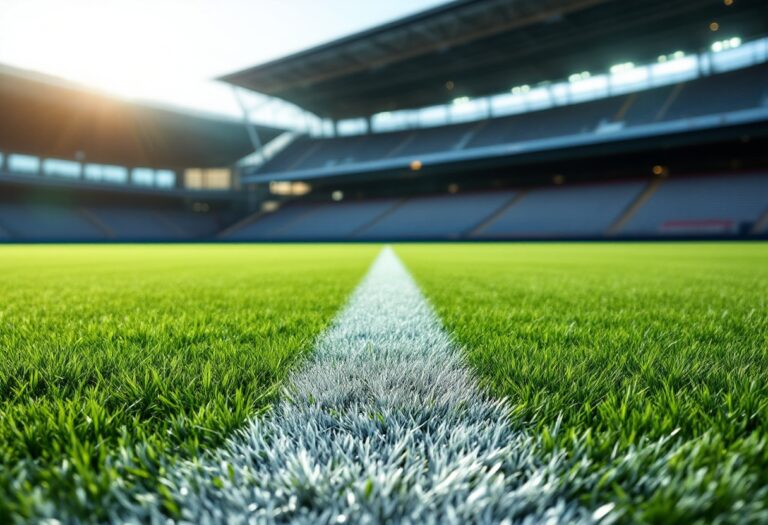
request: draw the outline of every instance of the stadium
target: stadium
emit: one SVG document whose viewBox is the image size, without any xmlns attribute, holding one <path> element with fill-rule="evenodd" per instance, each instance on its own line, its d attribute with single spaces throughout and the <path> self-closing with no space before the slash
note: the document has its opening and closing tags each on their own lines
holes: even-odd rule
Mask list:
<svg viewBox="0 0 768 525">
<path fill-rule="evenodd" d="M 351 1 L 106 3 L 5 0 L 0 12 L 0 523 L 411 523 L 768 524 L 768 385 L 768 235 L 768 7 L 763 0 L 432 0 L 365 3 Z M 199 99 L 190 71 L 204 78 Z M 167 97 L 153 95 L 168 81 Z"/>
</svg>

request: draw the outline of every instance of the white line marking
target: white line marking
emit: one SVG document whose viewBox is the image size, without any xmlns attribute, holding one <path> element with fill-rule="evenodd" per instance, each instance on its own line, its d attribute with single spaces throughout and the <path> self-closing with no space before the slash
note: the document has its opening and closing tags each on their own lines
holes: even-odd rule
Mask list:
<svg viewBox="0 0 768 525">
<path fill-rule="evenodd" d="M 183 523 L 249 523 L 556 523 L 591 522 L 591 513 L 561 497 L 557 455 L 544 464 L 537 455 L 536 440 L 509 427 L 506 405 L 485 397 L 415 283 L 391 249 L 385 248 L 338 318 L 319 341 L 309 362 L 290 377 L 282 399 L 268 416 L 254 420 L 210 457 L 180 464 L 163 481 L 182 509 Z M 113 516 L 116 521 L 165 521 L 157 496 L 143 495 L 131 502 L 120 496 L 125 508 Z"/>
</svg>

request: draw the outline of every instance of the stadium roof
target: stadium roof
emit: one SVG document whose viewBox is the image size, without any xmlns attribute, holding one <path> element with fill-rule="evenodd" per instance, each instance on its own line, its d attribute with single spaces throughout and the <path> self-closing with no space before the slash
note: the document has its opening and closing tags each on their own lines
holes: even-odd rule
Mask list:
<svg viewBox="0 0 768 525">
<path fill-rule="evenodd" d="M 239 120 L 215 117 L 130 102 L 107 96 L 55 78 L 6 66 L 0 66 L 0 151 L 73 160 L 81 153 L 86 161 L 97 163 L 170 168 L 227 166 L 253 151 L 244 124 Z M 270 140 L 282 131 L 278 129 L 258 127 L 263 140 Z"/>
<path fill-rule="evenodd" d="M 584 70 L 604 71 L 614 64 L 629 61 L 647 61 L 676 50 L 701 51 L 718 38 L 708 27 L 713 20 L 719 23 L 719 35 L 747 38 L 768 32 L 764 0 L 736 0 L 729 6 L 718 0 L 459 0 L 280 59 L 221 77 L 226 82 L 292 102 L 323 117 L 337 119 L 371 115 L 380 112 L 442 104 L 463 96 L 475 97 L 504 92 L 516 85 L 559 79 Z"/>
</svg>

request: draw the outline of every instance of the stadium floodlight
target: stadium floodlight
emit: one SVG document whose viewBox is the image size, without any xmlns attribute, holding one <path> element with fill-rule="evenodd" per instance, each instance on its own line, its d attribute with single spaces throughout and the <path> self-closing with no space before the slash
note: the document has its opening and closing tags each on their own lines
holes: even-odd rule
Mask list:
<svg viewBox="0 0 768 525">
<path fill-rule="evenodd" d="M 648 81 L 649 73 L 649 69 L 647 66 L 635 67 L 634 66 L 630 68 L 624 67 L 611 72 L 611 82 L 612 86 L 623 85 L 640 84 Z"/>
<path fill-rule="evenodd" d="M 307 194 L 312 189 L 309 185 L 303 182 L 298 181 L 294 182 L 290 181 L 271 181 L 269 187 L 270 193 L 275 195 L 294 196 L 299 196 Z"/>
<path fill-rule="evenodd" d="M 569 95 L 574 95 L 579 96 L 581 100 L 585 97 L 592 98 L 599 93 L 604 92 L 608 87 L 608 77 L 605 75 L 595 75 L 588 78 L 569 84 L 561 84 L 565 89 L 565 93 L 559 92 L 554 85 L 551 90 L 553 96 L 560 95 L 563 103 L 568 103 Z"/>
<path fill-rule="evenodd" d="M 526 93 L 530 90 L 530 86 L 526 84 L 521 86 L 513 87 L 511 91 L 512 93 L 517 95 Z"/>
<path fill-rule="evenodd" d="M 337 191 L 333 191 L 331 196 L 333 200 L 338 202 L 339 201 L 343 200 L 344 196 L 343 192 L 339 190 L 335 190 Z"/>
<path fill-rule="evenodd" d="M 456 98 L 452 100 L 454 105 L 459 105 L 467 103 L 470 101 L 470 98 L 466 96 Z"/>
<path fill-rule="evenodd" d="M 269 185 L 270 191 L 272 194 L 279 195 L 285 195 L 289 194 L 290 190 L 290 182 L 284 182 L 272 181 Z"/>
<path fill-rule="evenodd" d="M 673 61 L 681 59 L 686 57 L 685 53 L 679 50 L 665 55 L 660 55 L 656 58 L 658 63 L 664 63 Z"/>
<path fill-rule="evenodd" d="M 733 37 L 731 38 L 722 40 L 712 43 L 711 48 L 712 52 L 716 53 L 730 49 L 738 48 L 742 44 L 741 38 L 737 37 Z"/>
<path fill-rule="evenodd" d="M 610 71 L 613 74 L 619 73 L 633 69 L 635 66 L 633 62 L 626 62 L 624 63 L 618 64 L 611 66 Z"/>
<path fill-rule="evenodd" d="M 591 75 L 591 73 L 587 71 L 582 71 L 584 72 L 572 74 L 568 78 L 568 80 L 573 83 L 574 82 L 579 82 L 579 81 L 588 79 Z"/>
<path fill-rule="evenodd" d="M 277 211 L 280 207 L 280 205 L 279 201 L 267 200 L 262 203 L 261 207 L 261 211 L 264 212 L 273 212 Z"/>
</svg>

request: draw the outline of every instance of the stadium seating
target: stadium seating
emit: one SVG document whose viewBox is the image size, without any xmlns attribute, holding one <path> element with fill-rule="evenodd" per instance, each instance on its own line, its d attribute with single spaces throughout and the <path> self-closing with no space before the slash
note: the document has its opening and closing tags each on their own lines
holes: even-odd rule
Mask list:
<svg viewBox="0 0 768 525">
<path fill-rule="evenodd" d="M 399 158 L 417 158 L 421 155 L 502 145 L 585 134 L 596 131 L 601 123 L 620 122 L 624 128 L 657 122 L 672 121 L 712 114 L 717 114 L 764 106 L 768 101 L 768 65 L 759 65 L 743 69 L 714 75 L 683 83 L 617 96 L 481 121 L 412 130 L 333 138 L 299 139 L 257 170 L 263 173 L 285 172 L 345 166 L 376 160 Z"/>
<path fill-rule="evenodd" d="M 768 174 L 672 178 L 662 183 L 658 189 L 627 223 L 620 233 L 631 236 L 686 235 L 700 235 L 748 233 L 754 223 L 768 208 Z"/>
<path fill-rule="evenodd" d="M 594 131 L 601 120 L 612 118 L 620 108 L 622 103 L 622 98 L 612 98 L 533 112 L 492 120 L 484 128 L 467 146 L 468 148 L 527 141 L 553 137 L 574 135 Z"/>
<path fill-rule="evenodd" d="M 355 156 L 356 146 L 365 139 L 359 136 L 346 138 L 335 138 L 327 139 L 308 151 L 306 156 L 296 168 L 299 169 L 309 167 L 333 167 L 341 165 L 349 164 L 356 161 Z"/>
<path fill-rule="evenodd" d="M 25 204 L 0 202 L 0 240 L 62 241 L 143 240 L 191 240 L 212 237 L 220 228 L 216 214 L 195 213 L 173 209 L 94 206 L 80 206 L 73 204 Z"/>
<path fill-rule="evenodd" d="M 768 93 L 768 67 L 758 66 L 709 77 L 696 81 L 686 83 L 670 106 L 664 117 L 667 121 L 752 108 L 765 104 Z"/>
<path fill-rule="evenodd" d="M 515 193 L 510 191 L 475 193 L 411 198 L 401 204 L 388 215 L 359 234 L 358 238 L 373 239 L 454 239 L 463 237 L 511 200 Z"/>
<path fill-rule="evenodd" d="M 296 167 L 305 156 L 309 153 L 311 149 L 319 146 L 318 142 L 314 141 L 307 137 L 301 137 L 296 139 L 282 150 L 278 154 L 267 161 L 261 168 L 262 171 L 271 172 L 287 171 Z"/>
<path fill-rule="evenodd" d="M 394 207 L 398 201 L 391 199 L 378 199 L 362 202 L 333 202 L 322 205 L 313 206 L 312 210 L 300 217 L 282 232 L 282 237 L 286 239 L 343 239 L 348 238 L 374 221 Z"/>
<path fill-rule="evenodd" d="M 316 205 L 298 204 L 289 204 L 274 212 L 267 213 L 259 217 L 254 221 L 248 221 L 240 226 L 224 233 L 223 237 L 229 240 L 245 241 L 252 240 L 268 240 L 277 239 L 281 237 L 283 231 L 303 215 L 312 211 Z"/>
<path fill-rule="evenodd" d="M 183 227 L 164 215 L 161 211 L 141 208 L 93 207 L 87 209 L 94 218 L 100 224 L 109 232 L 111 237 L 121 240 L 175 240 L 192 239 L 203 236 L 191 232 L 187 232 Z"/>
<path fill-rule="evenodd" d="M 6 238 L 12 240 L 45 241 L 64 241 L 71 240 L 84 241 L 103 240 L 107 237 L 100 229 L 72 207 L 55 205 L 4 203 L 0 205 L 0 233 Z"/>
<path fill-rule="evenodd" d="M 412 136 L 404 146 L 396 152 L 396 157 L 414 157 L 420 155 L 454 150 L 459 149 L 466 135 L 483 123 L 472 122 L 471 123 L 457 124 L 426 129 L 412 132 Z"/>
<path fill-rule="evenodd" d="M 668 106 L 681 92 L 684 86 L 682 83 L 677 85 L 666 86 L 632 94 L 625 98 L 626 109 L 620 119 L 627 126 L 633 126 L 649 124 L 663 119 Z"/>
<path fill-rule="evenodd" d="M 460 145 L 465 135 L 481 124 L 474 122 L 470 124 L 461 124 L 434 128 L 428 131 L 394 132 L 372 134 L 355 137 L 344 137 L 325 139 L 299 139 L 263 166 L 260 171 L 266 172 L 287 171 L 332 167 L 396 157 L 415 157 L 419 155 L 453 150 Z"/>
<path fill-rule="evenodd" d="M 220 230 L 220 226 L 217 215 L 210 213 L 195 213 L 173 210 L 166 210 L 157 212 L 161 219 L 172 226 L 182 237 L 189 239 L 209 238 Z"/>
<path fill-rule="evenodd" d="M 608 234 L 629 237 L 749 235 L 766 232 L 768 221 L 768 173 L 713 175 L 692 177 L 680 176 L 667 179 L 597 182 L 466 193 L 340 201 L 295 201 L 274 212 L 254 216 L 219 234 L 219 238 L 232 241 L 415 240 L 560 238 L 599 238 Z M 217 213 L 193 213 L 179 209 L 94 205 L 85 206 L 0 203 L 0 241 L 177 241 L 214 239 L 224 224 Z"/>
<path fill-rule="evenodd" d="M 394 132 L 361 137 L 361 140 L 356 141 L 353 149 L 349 153 L 349 158 L 355 162 L 363 162 L 386 158 L 394 154 L 401 149 L 402 145 L 407 145 L 409 134 L 408 132 Z"/>
<path fill-rule="evenodd" d="M 611 182 L 595 184 L 581 184 L 569 186 L 539 188 L 527 191 L 524 195 L 483 229 L 476 233 L 476 237 L 506 238 L 545 237 L 598 237 L 603 235 L 637 196 L 645 184 L 638 181 L 631 182 Z"/>
<path fill-rule="evenodd" d="M 62 204 L 59 195 L 51 200 L 60 204 L 41 204 L 39 194 L 28 192 L 34 202 L 2 196 L 9 203 L 0 203 L 0 240 L 59 241 L 176 241 L 220 238 L 233 241 L 372 240 L 554 238 L 596 238 L 608 234 L 631 237 L 713 235 L 746 235 L 768 231 L 768 174 L 673 177 L 649 186 L 649 181 L 607 182 L 414 197 L 407 189 L 400 197 L 320 202 L 312 195 L 297 200 L 272 213 L 259 214 L 244 221 L 238 205 L 230 207 L 231 216 L 185 211 L 181 202 L 157 207 L 139 200 L 136 206 L 118 199 L 113 206 L 91 198 L 89 205 Z M 659 124 L 675 122 L 673 131 L 692 124 L 691 119 L 768 107 L 768 64 L 764 64 L 643 91 L 490 119 L 426 128 L 331 138 L 299 137 L 259 168 L 259 172 L 289 174 L 294 171 L 335 168 L 388 159 L 411 161 L 429 155 L 450 154 L 461 150 L 474 151 L 479 158 L 491 153 L 497 156 L 519 144 L 534 143 L 548 147 L 561 147 L 560 139 L 633 128 L 645 133 L 664 128 Z M 376 169 L 402 169 L 402 165 L 378 165 Z M 221 230 L 240 218 L 242 222 L 233 227 Z M 740 116 L 760 115 L 754 111 Z"/>
<path fill-rule="evenodd" d="M 228 234 L 225 238 L 235 240 L 420 240 L 542 238 L 596 238 L 605 236 L 610 232 L 629 236 L 749 234 L 755 221 L 768 210 L 768 175 L 749 175 L 685 177 L 665 180 L 659 187 L 647 180 L 595 182 L 525 189 L 410 197 L 405 199 L 378 199 L 343 202 L 297 202 L 262 217 Z"/>
<path fill-rule="evenodd" d="M 455 239 L 463 237 L 507 203 L 516 193 L 509 191 L 498 191 L 452 195 L 441 195 L 403 199 L 377 199 L 339 203 L 335 202 L 295 203 L 233 231 L 225 237 L 232 240 L 342 240 L 349 239 L 370 240 L 403 239 Z"/>
</svg>

